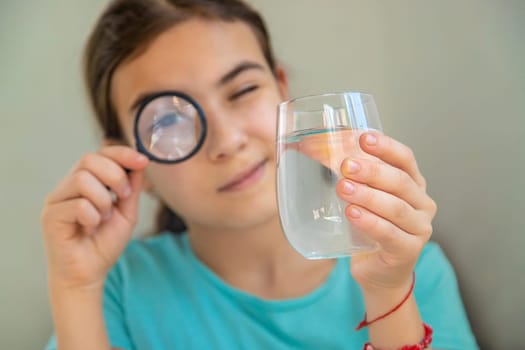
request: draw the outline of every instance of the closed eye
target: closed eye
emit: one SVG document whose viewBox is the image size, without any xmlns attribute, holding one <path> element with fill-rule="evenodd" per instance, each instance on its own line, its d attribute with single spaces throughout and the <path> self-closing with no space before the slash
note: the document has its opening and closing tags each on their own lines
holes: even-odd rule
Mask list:
<svg viewBox="0 0 525 350">
<path fill-rule="evenodd" d="M 244 95 L 256 90 L 260 87 L 256 85 L 254 85 L 245 88 L 235 93 L 228 98 L 229 101 L 233 101 L 239 98 Z"/>
</svg>

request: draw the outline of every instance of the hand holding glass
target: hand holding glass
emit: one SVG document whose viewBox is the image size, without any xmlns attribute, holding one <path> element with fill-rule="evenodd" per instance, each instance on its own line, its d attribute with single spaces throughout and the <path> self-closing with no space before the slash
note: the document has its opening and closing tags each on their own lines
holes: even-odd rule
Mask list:
<svg viewBox="0 0 525 350">
<path fill-rule="evenodd" d="M 354 92 L 348 92 L 304 97 L 281 103 L 279 107 L 277 139 L 277 154 L 278 158 L 277 175 L 278 204 L 282 227 L 289 242 L 300 254 L 310 259 L 335 258 L 378 249 L 378 244 L 369 238 L 350 223 L 345 215 L 345 209 L 349 205 L 336 194 L 336 185 L 342 177 L 340 169 L 344 158 L 368 158 L 372 157 L 361 150 L 358 139 L 362 133 L 368 131 L 382 131 L 378 112 L 372 95 Z"/>
</svg>

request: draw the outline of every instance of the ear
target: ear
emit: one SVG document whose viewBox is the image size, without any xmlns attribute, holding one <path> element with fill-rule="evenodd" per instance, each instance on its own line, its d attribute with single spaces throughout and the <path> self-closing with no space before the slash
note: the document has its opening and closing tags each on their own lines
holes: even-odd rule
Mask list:
<svg viewBox="0 0 525 350">
<path fill-rule="evenodd" d="M 290 96 L 289 94 L 289 90 L 288 77 L 287 73 L 283 66 L 281 64 L 277 64 L 276 68 L 275 69 L 275 74 L 278 86 L 282 100 L 288 100 Z"/>
</svg>

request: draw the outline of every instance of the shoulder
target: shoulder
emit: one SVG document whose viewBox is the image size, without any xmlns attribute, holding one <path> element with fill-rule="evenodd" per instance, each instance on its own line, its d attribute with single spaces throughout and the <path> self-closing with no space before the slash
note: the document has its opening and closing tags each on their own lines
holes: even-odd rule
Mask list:
<svg viewBox="0 0 525 350">
<path fill-rule="evenodd" d="M 143 238 L 137 238 L 130 241 L 125 250 L 121 258 L 127 259 L 134 258 L 132 259 L 141 258 L 146 259 L 154 257 L 157 258 L 167 258 L 175 253 L 182 253 L 186 248 L 187 239 L 186 234 L 175 235 L 168 232 L 164 232 L 154 236 Z"/>
<path fill-rule="evenodd" d="M 457 288 L 456 275 L 454 270 L 445 253 L 438 243 L 434 242 L 428 242 L 424 248 L 415 267 L 417 282 L 416 286 L 419 286 L 419 291 L 428 293 L 430 289 L 443 288 Z"/>
<path fill-rule="evenodd" d="M 117 280 L 122 283 L 131 280 L 137 281 L 145 279 L 148 280 L 155 276 L 160 276 L 164 274 L 171 275 L 175 272 L 174 269 L 183 268 L 187 261 L 186 257 L 188 253 L 187 234 L 175 235 L 168 233 L 162 233 L 156 236 L 145 238 L 136 238 L 129 242 L 125 250 L 111 271 L 108 278 L 113 280 Z"/>
<path fill-rule="evenodd" d="M 449 261 L 444 252 L 438 243 L 432 241 L 427 243 L 423 249 L 421 254 L 416 265 L 416 273 L 428 273 L 434 271 L 436 272 L 447 273 L 453 272 L 452 267 Z"/>
<path fill-rule="evenodd" d="M 414 292 L 423 319 L 434 328 L 434 344 L 435 348 L 460 349 L 478 349 L 465 312 L 457 280 L 455 271 L 440 246 L 434 242 L 428 242 L 422 252 L 415 269 L 416 275 L 416 282 Z"/>
<path fill-rule="evenodd" d="M 104 317 L 109 336 L 113 345 L 120 344 L 120 348 L 131 348 L 130 340 L 133 333 L 128 328 L 138 323 L 155 319 L 150 309 L 160 300 L 167 300 L 173 293 L 174 288 L 185 283 L 180 283 L 180 277 L 179 270 L 184 269 L 184 261 L 186 235 L 175 236 L 169 233 L 163 233 L 156 236 L 147 238 L 138 238 L 129 242 L 125 250 L 107 276 L 104 288 L 103 305 Z M 172 276 L 177 276 L 176 280 Z"/>
</svg>

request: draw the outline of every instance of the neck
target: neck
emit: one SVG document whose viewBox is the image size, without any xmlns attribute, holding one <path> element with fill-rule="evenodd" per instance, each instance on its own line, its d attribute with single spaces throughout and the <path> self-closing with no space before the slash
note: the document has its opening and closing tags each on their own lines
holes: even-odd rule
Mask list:
<svg viewBox="0 0 525 350">
<path fill-rule="evenodd" d="M 277 216 L 267 222 L 249 229 L 212 229 L 189 225 L 189 233 L 190 243 L 197 257 L 226 282 L 237 288 L 268 299 L 280 299 L 300 296 L 307 293 L 321 284 L 326 278 L 333 266 L 333 261 L 327 260 L 314 261 L 305 259 L 290 246 L 283 233 Z"/>
</svg>

